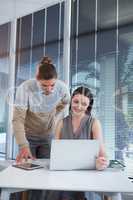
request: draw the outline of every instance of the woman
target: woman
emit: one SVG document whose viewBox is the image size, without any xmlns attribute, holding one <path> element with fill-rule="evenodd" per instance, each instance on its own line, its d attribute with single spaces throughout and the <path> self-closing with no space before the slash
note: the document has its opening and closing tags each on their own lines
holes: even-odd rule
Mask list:
<svg viewBox="0 0 133 200">
<path fill-rule="evenodd" d="M 59 122 L 56 129 L 56 139 L 98 139 L 100 142 L 100 147 L 99 156 L 96 160 L 96 169 L 101 170 L 105 169 L 107 167 L 108 163 L 106 159 L 105 151 L 103 143 L 103 139 L 100 121 L 92 116 L 91 112 L 93 104 L 93 96 L 91 92 L 88 88 L 83 87 L 79 87 L 73 92 L 71 100 L 70 110 L 70 114 L 64 119 Z"/>
<path fill-rule="evenodd" d="M 91 92 L 88 88 L 82 87 L 78 87 L 73 93 L 71 98 L 70 111 L 69 116 L 68 116 L 59 122 L 56 129 L 56 139 L 96 139 L 100 141 L 100 146 L 99 155 L 97 159 L 96 160 L 96 169 L 99 170 L 103 170 L 108 166 L 108 162 L 106 158 L 106 155 L 104 147 L 103 140 L 101 125 L 99 120 L 93 117 L 91 113 L 93 104 L 93 96 Z M 82 200 L 86 199 L 85 194 L 84 192 L 61 192 L 59 200 Z M 105 195 L 113 197 L 111 198 L 113 199 L 121 200 L 121 197 L 119 193 L 108 193 Z M 93 198 L 94 193 L 86 192 L 86 196 L 90 197 L 89 200 L 92 196 Z"/>
</svg>

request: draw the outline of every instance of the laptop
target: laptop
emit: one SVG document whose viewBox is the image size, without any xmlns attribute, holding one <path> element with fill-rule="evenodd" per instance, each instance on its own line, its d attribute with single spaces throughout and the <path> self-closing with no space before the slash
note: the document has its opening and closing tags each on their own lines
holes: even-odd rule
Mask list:
<svg viewBox="0 0 133 200">
<path fill-rule="evenodd" d="M 78 170 L 95 169 L 96 156 L 98 158 L 100 145 L 98 140 L 71 140 L 63 139 L 61 140 L 52 140 L 51 148 L 50 161 L 50 170 Z"/>
</svg>

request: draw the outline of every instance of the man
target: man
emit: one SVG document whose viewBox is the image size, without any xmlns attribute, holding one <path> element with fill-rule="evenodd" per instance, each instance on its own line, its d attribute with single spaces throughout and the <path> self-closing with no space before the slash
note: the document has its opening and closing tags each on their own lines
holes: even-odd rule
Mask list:
<svg viewBox="0 0 133 200">
<path fill-rule="evenodd" d="M 33 79 L 23 82 L 17 89 L 15 102 L 13 116 L 13 130 L 16 140 L 16 141 L 19 146 L 19 153 L 16 159 L 17 162 L 21 162 L 24 158 L 26 160 L 29 158 L 33 159 L 33 157 L 40 158 L 49 158 L 50 150 L 50 142 L 53 136 L 55 124 L 58 119 L 65 117 L 67 113 L 67 109 L 70 98 L 69 92 L 67 87 L 64 82 L 57 79 L 57 74 L 56 70 L 49 57 L 44 57 L 39 64 L 36 75 L 36 79 Z"/>
</svg>

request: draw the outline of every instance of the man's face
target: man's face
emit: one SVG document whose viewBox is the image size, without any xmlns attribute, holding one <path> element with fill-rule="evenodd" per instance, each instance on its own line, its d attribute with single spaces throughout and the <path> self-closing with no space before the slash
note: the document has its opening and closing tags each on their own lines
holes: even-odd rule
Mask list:
<svg viewBox="0 0 133 200">
<path fill-rule="evenodd" d="M 48 80 L 39 80 L 39 83 L 41 87 L 44 92 L 45 95 L 48 95 L 52 93 L 53 92 L 56 81 L 56 79 L 50 79 Z"/>
</svg>

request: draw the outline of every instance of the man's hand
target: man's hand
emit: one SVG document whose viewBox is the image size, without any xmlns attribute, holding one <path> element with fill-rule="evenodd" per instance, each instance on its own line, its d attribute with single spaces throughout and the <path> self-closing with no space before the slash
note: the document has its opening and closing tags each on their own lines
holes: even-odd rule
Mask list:
<svg viewBox="0 0 133 200">
<path fill-rule="evenodd" d="M 23 160 L 27 161 L 29 159 L 35 159 L 32 155 L 30 150 L 29 147 L 25 147 L 21 148 L 19 153 L 16 158 L 16 162 L 19 163 L 23 162 Z"/>
<path fill-rule="evenodd" d="M 98 157 L 96 160 L 96 169 L 99 170 L 105 170 L 103 169 L 107 168 L 108 164 L 108 162 L 106 158 L 104 157 Z"/>
<path fill-rule="evenodd" d="M 57 113 L 60 112 L 65 108 L 66 104 L 62 103 L 61 103 L 57 105 L 56 108 Z"/>
</svg>

